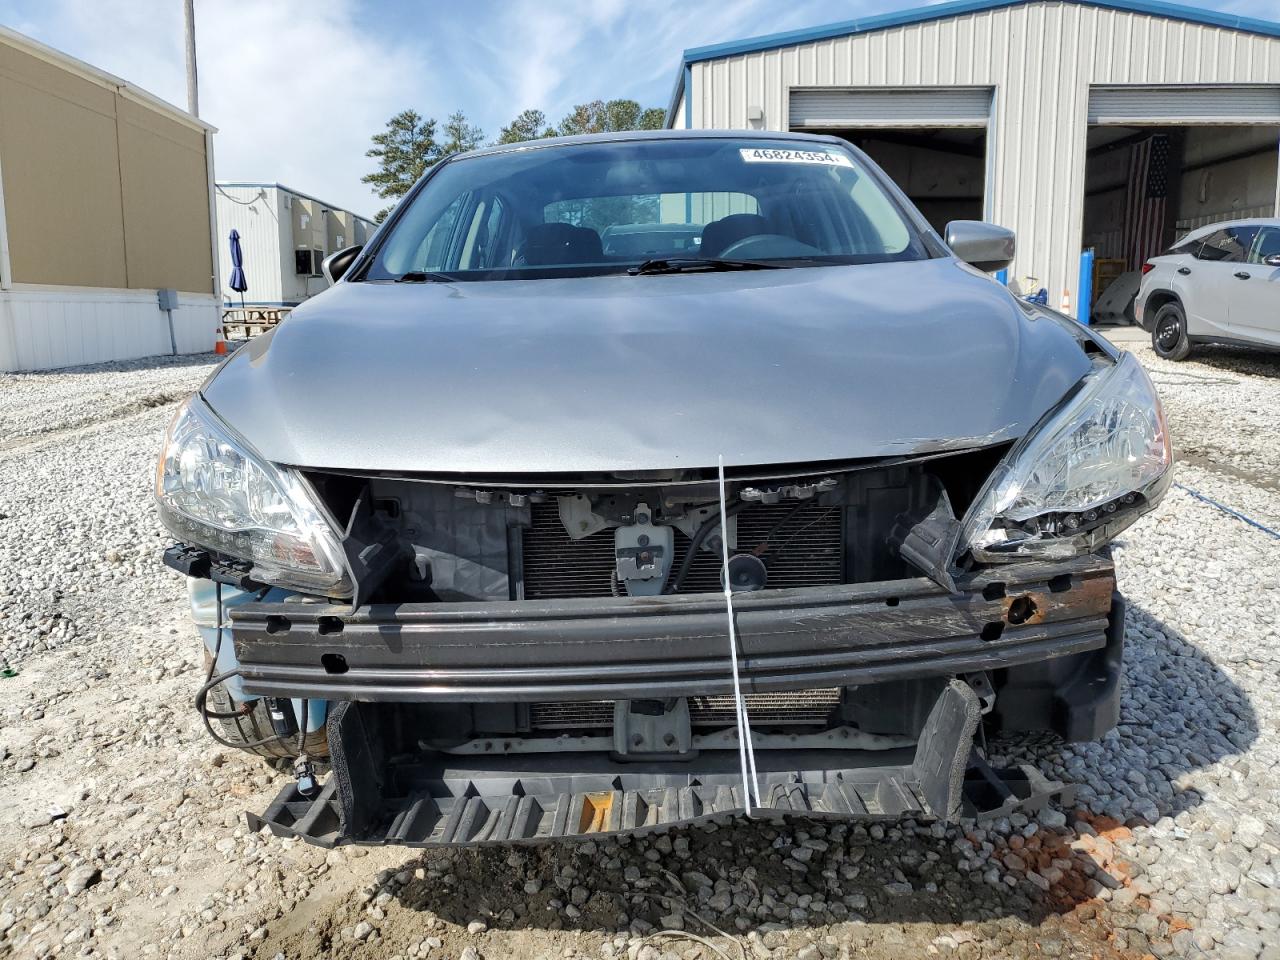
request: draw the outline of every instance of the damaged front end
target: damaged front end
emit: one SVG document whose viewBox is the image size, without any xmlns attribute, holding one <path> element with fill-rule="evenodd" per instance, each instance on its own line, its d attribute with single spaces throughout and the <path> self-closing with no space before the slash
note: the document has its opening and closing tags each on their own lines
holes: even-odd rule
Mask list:
<svg viewBox="0 0 1280 960">
<path fill-rule="evenodd" d="M 262 599 L 241 592 L 229 610 L 238 694 L 327 717 L 330 776 L 316 796 L 291 785 L 256 822 L 319 844 L 350 842 L 420 845 L 522 841 L 649 829 L 734 812 L 790 812 L 808 816 L 952 818 L 1046 799 L 1058 789 L 1021 770 L 996 776 L 981 763 L 980 730 L 1051 728 L 1072 738 L 1095 737 L 1115 722 L 1123 617 L 1110 562 L 1100 555 L 979 570 L 955 566 L 945 586 L 922 575 L 908 548 L 932 524 L 957 526 L 952 504 L 972 504 L 1007 446 L 883 462 L 833 465 L 833 469 L 730 470 L 723 530 L 715 481 L 704 470 L 645 477 L 556 478 L 559 482 L 307 473 L 304 478 L 328 512 L 346 518 L 348 553 L 357 568 L 350 602 L 275 591 Z M 735 693 L 741 690 L 757 765 L 756 797 L 747 797 L 740 776 Z M 723 590 L 726 552 L 738 650 L 738 686 L 730 668 Z"/>
<path fill-rule="evenodd" d="M 421 846 L 530 841 L 647 830 L 738 812 L 849 818 L 992 816 L 1063 795 L 1029 769 L 993 772 L 982 759 L 986 733 L 1045 729 L 1071 740 L 1098 738 L 1117 722 L 1124 614 L 1106 544 L 1156 502 L 1168 486 L 1169 446 L 1158 404 L 1135 360 L 1093 352 L 1093 371 L 1018 442 L 853 461 L 658 471 L 523 476 L 283 469 L 265 463 L 197 398 L 173 426 L 158 481 L 165 522 L 184 542 L 165 555 L 171 567 L 218 582 L 217 623 L 205 633 L 214 659 L 204 692 L 222 688 L 236 709 L 269 702 L 280 741 L 297 736 L 301 774 L 253 824 L 323 845 L 351 842 Z M 322 784 L 311 780 L 311 759 L 326 759 L 331 771 Z M 327 734 L 326 755 L 305 734 Z M 229 447 L 242 467 L 227 469 Z"/>
</svg>

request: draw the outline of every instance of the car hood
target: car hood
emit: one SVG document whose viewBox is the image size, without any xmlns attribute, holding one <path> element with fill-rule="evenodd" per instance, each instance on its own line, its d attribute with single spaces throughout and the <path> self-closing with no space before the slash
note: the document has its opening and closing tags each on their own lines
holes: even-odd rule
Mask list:
<svg viewBox="0 0 1280 960">
<path fill-rule="evenodd" d="M 913 262 L 741 272 L 451 283 L 341 283 L 296 310 L 278 329 L 236 351 L 202 390 L 209 405 L 271 462 L 315 468 L 481 474 L 639 471 L 731 465 L 760 465 L 902 455 L 1000 442 L 1021 436 L 1089 369 L 1089 361 L 1066 323 L 1017 301 L 1003 287 L 951 259 Z"/>
</svg>

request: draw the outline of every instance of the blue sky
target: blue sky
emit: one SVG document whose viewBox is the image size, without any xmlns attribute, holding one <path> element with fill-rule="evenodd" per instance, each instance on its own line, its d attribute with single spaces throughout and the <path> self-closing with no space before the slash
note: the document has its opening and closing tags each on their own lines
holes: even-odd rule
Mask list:
<svg viewBox="0 0 1280 960">
<path fill-rule="evenodd" d="M 359 180 L 371 167 L 364 155 L 371 137 L 391 115 L 408 106 L 440 119 L 461 108 L 490 136 L 522 109 L 535 106 L 557 121 L 576 102 L 627 96 L 647 105 L 665 106 L 683 48 L 920 6 L 923 0 L 497 0 L 434 2 L 403 0 L 196 0 L 202 115 L 220 129 L 215 144 L 218 179 L 278 181 L 369 216 L 382 205 Z M 174 103 L 186 105 L 180 0 L 0 0 L 0 22 L 111 72 Z M 1280 20 L 1280 0 L 1197 0 L 1198 7 Z"/>
</svg>

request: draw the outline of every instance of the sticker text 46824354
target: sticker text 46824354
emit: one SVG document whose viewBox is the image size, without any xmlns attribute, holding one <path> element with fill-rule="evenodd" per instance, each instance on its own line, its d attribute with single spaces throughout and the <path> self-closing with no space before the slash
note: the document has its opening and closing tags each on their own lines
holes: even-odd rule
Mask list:
<svg viewBox="0 0 1280 960">
<path fill-rule="evenodd" d="M 805 150 L 782 148 L 740 148 L 739 152 L 743 161 L 751 163 L 796 163 L 832 166 L 853 167 L 853 162 L 849 156 L 840 151 L 812 150 Z"/>
</svg>

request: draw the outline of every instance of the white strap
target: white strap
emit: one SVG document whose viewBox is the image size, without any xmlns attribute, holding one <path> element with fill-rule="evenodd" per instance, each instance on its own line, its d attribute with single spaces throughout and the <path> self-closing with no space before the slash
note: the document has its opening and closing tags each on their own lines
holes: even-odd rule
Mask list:
<svg viewBox="0 0 1280 960">
<path fill-rule="evenodd" d="M 723 454 L 718 459 L 719 498 L 720 514 L 720 535 L 722 551 L 722 575 L 728 622 L 728 630 L 741 770 L 747 816 L 751 816 L 753 805 L 757 808 L 761 806 L 752 739 L 747 708 L 740 684 L 732 586 L 729 575 L 729 568 L 727 512 Z"/>
</svg>

